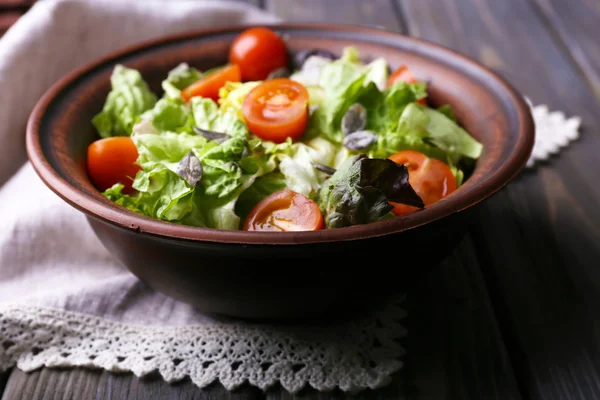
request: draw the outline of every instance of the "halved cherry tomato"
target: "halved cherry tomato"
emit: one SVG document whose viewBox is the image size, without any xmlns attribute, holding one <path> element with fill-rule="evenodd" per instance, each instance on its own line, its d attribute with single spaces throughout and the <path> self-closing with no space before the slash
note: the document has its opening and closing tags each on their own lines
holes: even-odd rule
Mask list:
<svg viewBox="0 0 600 400">
<path fill-rule="evenodd" d="M 250 91 L 242 104 L 242 113 L 248 127 L 251 132 L 262 139 L 279 143 L 284 142 L 288 136 L 294 139 L 302 135 L 308 125 L 308 105 L 309 97 L 307 89 L 299 83 L 287 78 L 277 78 L 262 83 Z"/>
<path fill-rule="evenodd" d="M 199 96 L 212 99 L 216 102 L 219 98 L 219 89 L 224 86 L 226 82 L 241 82 L 241 78 L 240 67 L 236 65 L 228 65 L 214 72 L 190 85 L 181 91 L 181 96 L 187 103 L 192 97 Z"/>
<path fill-rule="evenodd" d="M 412 72 L 406 65 L 402 65 L 392 73 L 388 79 L 387 86 L 390 87 L 399 82 L 412 83 L 417 83 L 418 79 L 416 77 Z M 417 100 L 417 103 L 424 105 L 427 105 L 427 102 L 425 98 Z"/>
<path fill-rule="evenodd" d="M 318 205 L 313 201 L 306 197 L 298 193 L 285 188 L 268 196 L 258 203 L 252 210 L 246 219 L 243 230 L 250 231 L 313 231 L 322 229 L 324 225 L 323 217 Z"/>
<path fill-rule="evenodd" d="M 288 56 L 285 42 L 271 29 L 264 27 L 257 27 L 245 30 L 235 39 L 230 48 L 229 57 L 230 63 L 240 65 L 242 77 L 245 81 L 265 80 L 272 70 L 288 66 Z"/>
<path fill-rule="evenodd" d="M 426 207 L 438 201 L 456 190 L 456 180 L 449 166 L 442 161 L 428 157 L 424 154 L 416 151 L 406 150 L 394 154 L 389 157 L 392 161 L 406 166 L 409 173 L 409 182 L 418 195 L 421 197 Z M 411 206 L 390 202 L 394 207 L 393 212 L 397 215 L 404 215 L 418 209 Z"/>
<path fill-rule="evenodd" d="M 111 187 L 118 182 L 124 185 L 123 193 L 131 194 L 134 190 L 131 185 L 140 167 L 135 163 L 138 157 L 138 151 L 133 141 L 128 137 L 109 137 L 92 142 L 88 147 L 87 160 L 87 169 L 92 181 L 97 188 L 103 191 Z"/>
</svg>

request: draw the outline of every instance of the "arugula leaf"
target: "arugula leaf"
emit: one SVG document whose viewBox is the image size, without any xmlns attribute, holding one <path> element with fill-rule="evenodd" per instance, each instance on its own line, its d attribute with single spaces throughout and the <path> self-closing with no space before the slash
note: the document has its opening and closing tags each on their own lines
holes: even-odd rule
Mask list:
<svg viewBox="0 0 600 400">
<path fill-rule="evenodd" d="M 322 186 L 317 197 L 317 201 L 325 218 L 326 225 L 330 228 L 336 228 L 373 222 L 385 217 L 393 208 L 389 201 L 401 203 L 423 208 L 423 202 L 410 185 L 408 179 L 408 171 L 405 166 L 399 165 L 388 159 L 374 159 L 366 158 L 363 154 L 347 159 L 337 171 Z"/>
<path fill-rule="evenodd" d="M 139 116 L 145 111 L 152 108 L 157 101 L 157 96 L 151 92 L 147 84 L 138 71 L 119 64 L 115 66 L 111 75 L 111 90 L 106 99 L 101 112 L 95 115 L 92 119 L 92 123 L 97 130 L 100 136 L 104 138 L 112 136 L 127 136 L 131 134 L 133 126 L 139 120 Z"/>
</svg>

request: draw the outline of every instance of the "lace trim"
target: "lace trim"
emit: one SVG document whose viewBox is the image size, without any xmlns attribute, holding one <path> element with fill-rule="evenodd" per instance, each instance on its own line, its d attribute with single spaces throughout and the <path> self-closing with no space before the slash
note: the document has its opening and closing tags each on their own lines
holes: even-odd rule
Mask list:
<svg viewBox="0 0 600 400">
<path fill-rule="evenodd" d="M 563 112 L 559 111 L 550 111 L 547 105 L 540 105 L 534 106 L 528 97 L 525 98 L 530 107 L 535 125 L 536 135 L 533 149 L 526 167 L 531 168 L 539 162 L 549 160 L 551 156 L 558 154 L 564 148 L 579 138 L 579 130 L 582 121 L 580 116 L 574 116 L 567 118 Z"/>
<path fill-rule="evenodd" d="M 390 375 L 399 370 L 403 365 L 399 358 L 405 353 L 398 340 L 407 334 L 401 323 L 406 314 L 401 305 L 403 298 L 399 298 L 369 318 L 329 327 L 283 327 L 254 324 L 215 324 L 173 327 L 159 327 L 126 325 L 83 314 L 39 307 L 7 304 L 0 305 L 0 371 L 16 365 L 26 372 L 42 367 L 97 367 L 112 371 L 130 371 L 139 377 L 157 370 L 168 383 L 189 377 L 201 389 L 218 379 L 229 391 L 247 382 L 264 390 L 278 382 L 289 392 L 295 393 L 308 384 L 321 392 L 337 388 L 352 393 L 367 388 L 378 388 L 390 383 Z"/>
</svg>

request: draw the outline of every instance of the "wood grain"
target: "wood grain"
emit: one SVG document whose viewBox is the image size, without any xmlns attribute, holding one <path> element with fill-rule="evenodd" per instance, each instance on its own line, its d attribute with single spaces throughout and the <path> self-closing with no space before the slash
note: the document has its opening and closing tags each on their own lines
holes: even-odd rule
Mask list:
<svg viewBox="0 0 600 400">
<path fill-rule="evenodd" d="M 515 0 L 498 2 L 493 0 L 441 1 L 426 0 L 418 2 L 399 2 L 405 11 L 411 32 L 466 53 L 482 61 L 502 74 L 537 103 L 549 103 L 551 108 L 565 110 L 569 115 L 578 114 L 583 117 L 584 129 L 580 140 L 551 161 L 552 167 L 540 165 L 535 172 L 526 172 L 508 187 L 476 210 L 479 223 L 471 229 L 477 256 L 485 276 L 519 383 L 523 391 L 533 398 L 549 398 L 591 399 L 600 396 L 600 353 L 597 331 L 599 319 L 596 307 L 600 304 L 598 260 L 600 253 L 600 215 L 596 206 L 600 199 L 600 192 L 593 183 L 597 182 L 596 161 L 599 153 L 597 103 L 565 48 L 555 42 L 555 36 L 531 3 Z"/>
<path fill-rule="evenodd" d="M 200 389 L 188 380 L 172 384 L 165 383 L 158 375 L 153 375 L 142 378 L 138 378 L 131 374 L 115 374 L 105 371 L 79 368 L 73 369 L 50 369 L 46 368 L 30 373 L 25 373 L 19 370 L 14 370 L 1 400 L 59 399 L 96 400 L 171 399 L 202 399 L 237 400 L 251 400 L 264 398 L 263 394 L 257 389 L 248 385 L 244 386 L 233 391 L 228 391 L 220 385 L 215 385 L 205 389 Z"/>
<path fill-rule="evenodd" d="M 10 376 L 11 371 L 7 371 L 3 372 L 0 372 L 0 395 L 2 394 L 5 388 L 7 383 Z"/>
<path fill-rule="evenodd" d="M 408 295 L 407 343 L 406 368 L 403 372 L 407 397 L 418 399 L 520 399 L 521 395 L 498 327 L 475 255 L 471 238 L 466 237 L 458 249 L 438 270 L 434 270 L 423 284 Z"/>
<path fill-rule="evenodd" d="M 381 27 L 398 33 L 402 28 L 402 23 L 391 1 L 387 0 L 371 0 L 367 1 L 359 0 L 330 1 L 314 0 L 266 0 L 265 5 L 267 10 L 281 17 L 287 21 L 309 22 L 327 22 Z"/>
<path fill-rule="evenodd" d="M 584 74 L 597 99 L 600 100 L 600 47 L 598 43 L 598 23 L 600 19 L 600 2 L 593 0 L 571 0 L 567 2 L 560 0 L 531 0 L 539 7 L 539 11 L 547 20 L 547 25 L 556 35 L 557 42 L 561 43 L 568 51 Z"/>
</svg>

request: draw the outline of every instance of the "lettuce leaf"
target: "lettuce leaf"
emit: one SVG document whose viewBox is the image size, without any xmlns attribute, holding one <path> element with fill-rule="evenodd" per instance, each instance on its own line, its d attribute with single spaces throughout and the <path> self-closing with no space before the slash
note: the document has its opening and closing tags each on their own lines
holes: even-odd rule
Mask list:
<svg viewBox="0 0 600 400">
<path fill-rule="evenodd" d="M 194 120 L 191 109 L 181 98 L 163 98 L 158 101 L 153 108 L 143 113 L 140 117 L 141 120 L 149 120 L 156 129 L 160 131 L 183 132 L 191 132 L 194 125 Z"/>
<path fill-rule="evenodd" d="M 415 103 L 411 103 L 405 107 L 395 129 L 391 129 L 381 132 L 376 145 L 368 154 L 372 157 L 386 157 L 398 151 L 411 149 L 422 152 L 431 157 L 439 159 L 454 166 L 464 157 L 476 159 L 480 156 L 483 146 L 457 124 L 440 112 L 430 108 L 421 106 Z"/>
<path fill-rule="evenodd" d="M 245 124 L 239 119 L 236 109 L 230 108 L 220 109 L 216 102 L 211 99 L 199 97 L 193 97 L 191 100 L 191 106 L 195 125 L 199 128 L 227 134 L 231 136 L 241 136 L 246 137 L 248 134 L 248 130 Z"/>
<path fill-rule="evenodd" d="M 195 68 L 190 66 L 186 63 L 181 63 L 169 72 L 167 78 L 161 84 L 162 88 L 164 91 L 164 97 L 172 99 L 180 99 L 181 91 L 188 86 L 197 81 L 202 77 L 202 73 Z"/>
<path fill-rule="evenodd" d="M 343 92 L 333 97 L 328 96 L 326 101 L 321 104 L 311 116 L 311 125 L 306 136 L 311 137 L 322 135 L 334 142 L 341 143 L 344 135 L 341 130 L 341 121 L 344 115 L 352 104 L 359 103 L 367 110 L 367 118 L 366 129 L 379 133 L 395 129 L 399 119 L 406 106 L 425 96 L 426 86 L 421 83 L 407 84 L 401 82 L 381 92 L 376 83 L 372 81 L 367 81 L 367 76 L 363 74 L 349 85 Z"/>
<path fill-rule="evenodd" d="M 127 136 L 131 134 L 133 126 L 139 120 L 139 116 L 145 111 L 152 108 L 157 101 L 157 96 L 151 92 L 147 84 L 143 79 L 139 71 L 117 64 L 111 75 L 111 89 L 105 101 L 102 111 L 92 118 L 92 123 L 98 132 L 100 136 L 104 138 L 112 136 Z"/>
<path fill-rule="evenodd" d="M 314 138 L 303 143 L 302 142 L 294 143 L 291 147 L 291 155 L 280 157 L 279 169 L 284 178 L 288 188 L 305 196 L 311 198 L 315 197 L 321 185 L 327 177 L 315 167 L 315 164 L 319 164 L 334 168 L 336 168 L 340 165 L 350 156 L 350 152 L 346 149 L 323 138 Z"/>
<path fill-rule="evenodd" d="M 408 179 L 408 169 L 403 165 L 399 165 L 388 159 L 376 159 L 366 158 L 363 154 L 347 159 L 337 171 L 327 180 L 318 193 L 317 202 L 323 214 L 328 228 L 337 228 L 374 222 L 387 217 L 393 207 L 389 202 L 392 201 L 422 208 L 424 206 L 423 202 L 410 185 Z"/>
<path fill-rule="evenodd" d="M 439 148 L 449 153 L 455 152 L 465 157 L 473 159 L 477 159 L 481 154 L 483 147 L 480 143 L 466 132 L 463 128 L 439 111 L 426 107 L 421 107 L 422 111 L 428 116 L 429 122 L 427 127 L 428 139 Z"/>
<path fill-rule="evenodd" d="M 258 177 L 250 187 L 241 193 L 235 205 L 235 212 L 240 217 L 242 222 L 243 222 L 254 206 L 266 197 L 276 192 L 286 188 L 286 184 L 285 177 L 280 172 L 272 172 L 265 175 Z"/>
</svg>

